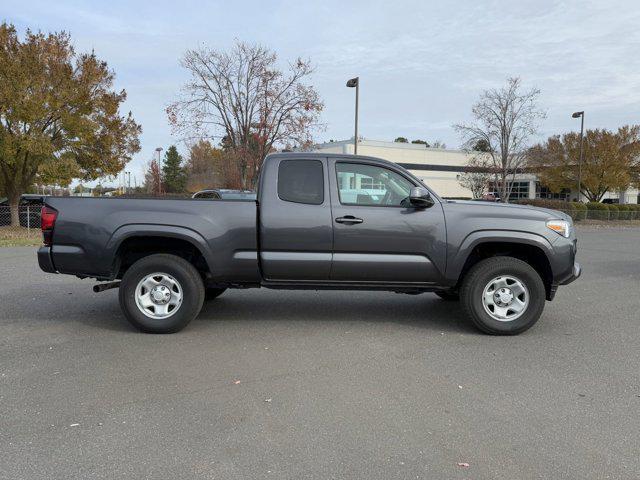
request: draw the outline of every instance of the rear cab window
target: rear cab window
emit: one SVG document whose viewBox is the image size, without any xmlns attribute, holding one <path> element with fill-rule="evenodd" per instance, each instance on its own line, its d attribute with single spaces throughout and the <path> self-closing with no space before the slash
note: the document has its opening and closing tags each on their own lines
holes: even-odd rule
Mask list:
<svg viewBox="0 0 640 480">
<path fill-rule="evenodd" d="M 314 205 L 321 205 L 324 201 L 324 180 L 323 163 L 319 160 L 291 159 L 293 160 L 282 160 L 279 165 L 278 172 L 278 180 L 277 184 L 278 196 L 281 200 L 289 202 Z"/>
</svg>

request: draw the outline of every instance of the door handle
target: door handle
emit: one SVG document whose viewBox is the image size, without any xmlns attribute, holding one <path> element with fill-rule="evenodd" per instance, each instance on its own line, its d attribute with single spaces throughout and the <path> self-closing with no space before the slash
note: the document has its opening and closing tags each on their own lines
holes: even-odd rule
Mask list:
<svg viewBox="0 0 640 480">
<path fill-rule="evenodd" d="M 345 216 L 336 218 L 335 221 L 336 223 L 347 224 L 358 224 L 363 223 L 363 219 L 355 217 L 351 215 L 347 215 Z"/>
</svg>

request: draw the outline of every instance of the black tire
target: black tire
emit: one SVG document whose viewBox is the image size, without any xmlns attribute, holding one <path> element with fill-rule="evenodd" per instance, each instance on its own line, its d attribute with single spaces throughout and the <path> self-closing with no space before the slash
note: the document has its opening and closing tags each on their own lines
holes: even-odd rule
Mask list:
<svg viewBox="0 0 640 480">
<path fill-rule="evenodd" d="M 434 293 L 442 299 L 446 301 L 459 301 L 460 297 L 459 292 L 446 290 L 441 290 L 439 291 L 435 291 Z"/>
<path fill-rule="evenodd" d="M 471 268 L 464 278 L 460 292 L 462 306 L 476 327 L 486 333 L 496 335 L 515 335 L 525 331 L 534 325 L 540 317 L 544 308 L 546 297 L 546 292 L 544 284 L 538 272 L 527 263 L 514 257 L 499 256 L 489 258 L 479 262 Z M 494 279 L 503 275 L 507 275 L 515 277 L 522 282 L 528 291 L 528 305 L 524 311 L 519 317 L 509 321 L 502 321 L 495 319 L 487 313 L 483 304 L 483 295 L 485 287 Z"/>
<path fill-rule="evenodd" d="M 204 301 L 205 292 L 201 276 L 192 264 L 177 256 L 168 254 L 155 254 L 143 258 L 134 263 L 124 274 L 119 290 L 119 299 L 121 308 L 128 321 L 138 329 L 147 333 L 174 333 L 180 331 L 193 319 L 197 316 L 201 309 Z M 172 314 L 166 318 L 152 318 L 144 314 L 136 301 L 136 290 L 141 280 L 154 273 L 167 274 L 177 281 L 182 291 L 182 301 Z"/>
<path fill-rule="evenodd" d="M 205 301 L 208 301 L 212 300 L 216 298 L 226 291 L 226 288 L 215 288 L 209 287 L 205 289 Z"/>
</svg>

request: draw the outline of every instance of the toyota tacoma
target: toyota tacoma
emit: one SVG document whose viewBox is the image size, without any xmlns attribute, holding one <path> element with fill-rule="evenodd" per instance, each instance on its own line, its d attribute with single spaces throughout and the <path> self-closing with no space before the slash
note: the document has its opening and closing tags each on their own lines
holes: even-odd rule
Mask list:
<svg viewBox="0 0 640 480">
<path fill-rule="evenodd" d="M 517 334 L 530 328 L 541 316 L 546 301 L 553 299 L 558 287 L 576 279 L 582 270 L 575 260 L 577 242 L 571 217 L 557 211 L 510 204 L 444 200 L 412 174 L 394 163 L 370 157 L 311 153 L 282 153 L 267 155 L 261 171 L 256 199 L 186 199 L 46 198 L 42 213 L 43 246 L 38 250 L 39 265 L 43 271 L 96 279 L 95 291 L 119 287 L 119 301 L 124 315 L 136 327 L 144 332 L 163 333 L 178 332 L 198 315 L 205 299 L 213 299 L 229 288 L 384 290 L 410 294 L 433 292 L 446 300 L 459 300 L 468 317 L 481 331 L 492 334 Z"/>
</svg>

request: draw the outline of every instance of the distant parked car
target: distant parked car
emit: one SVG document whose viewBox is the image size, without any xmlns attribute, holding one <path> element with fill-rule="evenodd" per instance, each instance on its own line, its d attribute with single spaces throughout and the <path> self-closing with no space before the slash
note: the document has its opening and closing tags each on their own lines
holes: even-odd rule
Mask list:
<svg viewBox="0 0 640 480">
<path fill-rule="evenodd" d="M 222 197 L 219 190 L 215 189 L 205 189 L 207 190 L 203 190 L 199 191 L 192 195 L 192 198 L 197 199 L 222 199 Z"/>
<path fill-rule="evenodd" d="M 38 194 L 22 194 L 19 205 L 20 213 L 20 225 L 23 227 L 40 228 L 40 221 L 41 209 L 47 196 Z M 0 226 L 7 226 L 11 224 L 11 219 L 8 199 L 2 199 L 0 202 Z"/>
<path fill-rule="evenodd" d="M 37 194 L 25 194 L 21 196 L 20 209 L 20 225 L 23 227 L 40 228 L 41 216 L 41 209 L 44 204 L 46 196 Z"/>
<path fill-rule="evenodd" d="M 211 199 L 218 200 L 222 199 L 227 200 L 256 200 L 257 196 L 255 192 L 247 190 L 219 189 L 205 189 L 193 194 L 192 198 L 197 199 Z"/>
<path fill-rule="evenodd" d="M 496 202 L 501 202 L 501 200 L 498 194 L 494 192 L 489 192 L 491 193 L 484 194 L 481 200 L 483 201 Z"/>
<path fill-rule="evenodd" d="M 609 198 L 602 200 L 602 203 L 605 204 L 618 204 L 620 203 L 619 199 L 613 198 Z"/>
</svg>

